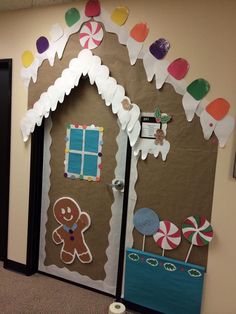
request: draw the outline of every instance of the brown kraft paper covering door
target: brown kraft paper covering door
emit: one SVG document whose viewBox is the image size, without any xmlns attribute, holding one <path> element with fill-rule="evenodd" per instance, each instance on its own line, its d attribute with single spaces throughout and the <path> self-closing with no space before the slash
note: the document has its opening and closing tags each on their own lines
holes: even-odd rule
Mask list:
<svg viewBox="0 0 236 314">
<path fill-rule="evenodd" d="M 210 220 L 211 214 L 217 147 L 213 142 L 204 140 L 198 116 L 190 123 L 186 121 L 182 105 L 182 96 L 175 93 L 174 89 L 167 83 L 159 92 L 155 87 L 155 82 L 148 83 L 142 61 L 138 60 L 134 66 L 130 65 L 126 47 L 119 44 L 116 35 L 106 33 L 101 46 L 93 50 L 93 54 L 100 56 L 103 64 L 107 65 L 110 70 L 110 75 L 114 77 L 118 83 L 124 86 L 127 95 L 133 103 L 138 104 L 142 112 L 154 112 L 157 105 L 164 112 L 172 116 L 172 120 L 168 125 L 167 138 L 171 146 L 166 162 L 162 161 L 160 157 L 156 158 L 149 156 L 146 161 L 138 161 L 138 178 L 135 188 L 137 195 L 136 209 L 143 207 L 151 207 L 158 213 L 161 219 L 168 219 L 180 226 L 186 217 L 196 214 L 203 214 Z M 71 59 L 76 56 L 81 48 L 79 44 L 78 33 L 70 37 L 62 61 L 57 60 L 51 69 L 46 61 L 39 70 L 39 80 L 34 86 L 31 82 L 29 93 L 29 108 L 38 99 L 41 93 L 59 77 L 63 69 L 67 67 Z M 192 251 L 190 262 L 205 265 L 207 258 L 207 247 Z M 168 252 L 168 256 L 183 260 L 187 253 L 188 243 L 182 243 L 180 247 L 172 253 Z M 145 247 L 146 251 L 154 252 L 160 254 L 160 250 L 155 245 L 153 239 L 147 239 Z M 141 236 L 134 231 L 134 247 L 141 249 Z M 82 210 L 91 210 L 85 201 L 78 200 Z M 93 238 L 89 240 L 94 248 L 98 238 L 94 232 Z M 86 272 L 87 265 L 79 265 L 79 271 Z M 103 272 L 102 266 L 100 270 L 94 269 L 94 278 L 98 278 L 96 273 Z M 104 108 L 108 115 L 112 115 L 110 108 Z M 51 190 L 49 196 L 56 198 Z M 56 114 L 61 109 L 59 104 Z M 83 208 L 85 202 L 88 209 Z M 88 111 L 85 107 L 85 116 Z M 80 96 L 78 87 L 78 100 Z M 92 184 L 86 181 L 87 185 Z"/>
<path fill-rule="evenodd" d="M 71 92 L 71 93 L 52 115 L 52 127 L 51 131 L 52 143 L 50 150 L 51 156 L 50 164 L 51 168 L 50 182 L 51 184 L 49 195 L 50 201 L 50 206 L 48 210 L 48 220 L 46 226 L 46 256 L 45 265 L 50 265 L 54 264 L 59 267 L 67 267 L 70 271 L 74 271 L 78 272 L 82 275 L 86 275 L 95 280 L 103 280 L 105 276 L 104 266 L 107 260 L 106 251 L 108 244 L 108 236 L 110 229 L 109 223 L 111 216 L 111 208 L 114 198 L 111 189 L 105 184 L 112 182 L 114 175 L 114 169 L 116 165 L 115 155 L 117 151 L 117 144 L 115 140 L 119 130 L 115 117 L 109 109 L 104 105 L 103 101 L 97 91 L 95 86 L 91 86 L 88 80 L 82 79 L 78 87 Z M 101 182 L 92 182 L 77 179 L 73 180 L 64 177 L 65 143 L 66 130 L 68 123 L 78 123 L 84 125 L 89 125 L 94 124 L 95 126 L 104 127 L 102 154 L 102 159 Z M 82 211 L 87 212 L 91 219 L 91 225 L 88 230 L 84 233 L 86 243 L 90 250 L 93 257 L 92 263 L 86 264 L 81 263 L 76 258 L 71 265 L 66 265 L 59 259 L 60 253 L 61 245 L 55 245 L 52 239 L 52 232 L 58 225 L 54 217 L 52 208 L 55 201 L 59 198 L 65 196 L 70 197 L 77 201 Z"/>
</svg>

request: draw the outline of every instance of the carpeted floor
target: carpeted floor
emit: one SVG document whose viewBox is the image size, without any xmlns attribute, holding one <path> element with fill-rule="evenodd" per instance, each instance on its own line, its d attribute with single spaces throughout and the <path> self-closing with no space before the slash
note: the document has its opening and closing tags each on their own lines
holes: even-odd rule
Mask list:
<svg viewBox="0 0 236 314">
<path fill-rule="evenodd" d="M 79 314 L 107 314 L 109 306 L 113 301 L 113 299 L 109 297 L 63 282 L 38 273 L 30 277 L 11 271 L 4 269 L 2 263 L 0 263 L 0 314 L 11 313 L 30 313 L 51 314 L 55 313 L 60 314 L 68 314 L 72 313 Z M 126 313 L 132 313 L 134 312 L 128 311 Z"/>
</svg>

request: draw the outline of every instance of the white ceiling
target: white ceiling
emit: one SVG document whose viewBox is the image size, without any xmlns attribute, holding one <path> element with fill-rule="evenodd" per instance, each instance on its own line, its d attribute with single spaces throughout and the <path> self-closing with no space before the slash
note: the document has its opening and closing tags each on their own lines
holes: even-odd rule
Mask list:
<svg viewBox="0 0 236 314">
<path fill-rule="evenodd" d="M 35 7 L 42 6 L 52 5 L 79 1 L 77 0 L 0 0 L 0 11 L 13 10 L 29 8 Z"/>
</svg>

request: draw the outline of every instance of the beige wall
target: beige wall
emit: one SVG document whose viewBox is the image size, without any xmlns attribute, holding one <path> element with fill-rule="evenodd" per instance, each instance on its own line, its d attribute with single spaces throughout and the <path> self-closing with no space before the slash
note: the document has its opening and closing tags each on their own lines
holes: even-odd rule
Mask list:
<svg viewBox="0 0 236 314">
<path fill-rule="evenodd" d="M 130 16 L 126 26 L 131 27 L 137 22 L 146 21 L 150 27 L 147 45 L 162 36 L 170 40 L 171 46 L 167 59 L 171 61 L 178 57 L 185 57 L 190 62 L 190 71 L 186 79 L 189 82 L 198 77 L 203 77 L 211 83 L 211 90 L 207 97 L 209 101 L 220 96 L 228 99 L 231 104 L 231 113 L 234 117 L 236 113 L 236 97 L 234 85 L 236 63 L 235 59 L 236 43 L 235 37 L 236 21 L 235 17 L 236 7 L 236 0 L 181 0 L 177 1 L 169 0 L 135 0 L 112 1 L 104 0 L 101 5 L 109 12 L 117 5 L 123 4 L 128 6 L 130 10 Z M 13 83 L 12 116 L 10 205 L 9 230 L 8 258 L 21 263 L 26 263 L 27 220 L 28 216 L 27 210 L 28 204 L 30 143 L 25 145 L 22 140 L 19 126 L 20 120 L 25 113 L 27 106 L 27 93 L 20 78 L 20 60 L 21 54 L 26 48 L 35 51 L 34 44 L 39 35 L 48 35 L 51 25 L 58 22 L 64 25 L 64 13 L 70 4 L 54 7 L 5 13 L 0 13 L 0 58 L 13 58 Z M 236 314 L 236 308 L 236 272 L 235 268 L 236 252 L 235 248 L 236 236 L 235 222 L 236 218 L 236 180 L 232 179 L 233 160 L 236 149 L 236 137 L 234 132 L 225 148 L 219 150 L 214 195 L 212 222 L 215 232 L 215 237 L 210 247 L 203 305 L 203 314 Z"/>
</svg>

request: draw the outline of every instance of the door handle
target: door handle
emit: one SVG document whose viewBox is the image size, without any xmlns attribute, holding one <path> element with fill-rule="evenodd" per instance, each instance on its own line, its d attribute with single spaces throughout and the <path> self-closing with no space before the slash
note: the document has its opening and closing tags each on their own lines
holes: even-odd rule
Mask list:
<svg viewBox="0 0 236 314">
<path fill-rule="evenodd" d="M 122 180 L 115 179 L 111 184 L 107 183 L 108 186 L 112 188 L 114 188 L 119 191 L 125 190 L 124 189 L 124 181 Z"/>
</svg>

